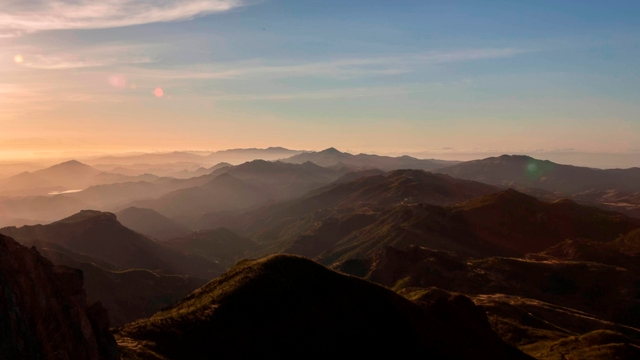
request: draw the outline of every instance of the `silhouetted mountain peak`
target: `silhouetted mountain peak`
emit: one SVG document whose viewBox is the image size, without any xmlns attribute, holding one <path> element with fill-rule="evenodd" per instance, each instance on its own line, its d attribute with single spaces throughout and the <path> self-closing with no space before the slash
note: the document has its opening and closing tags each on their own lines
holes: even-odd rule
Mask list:
<svg viewBox="0 0 640 360">
<path fill-rule="evenodd" d="M 544 203 L 534 197 L 522 193 L 510 188 L 510 189 L 497 192 L 470 200 L 460 204 L 459 207 L 466 210 L 481 209 L 518 209 L 522 210 L 526 208 L 531 208 L 541 204 L 547 204 L 549 203 Z"/>
<path fill-rule="evenodd" d="M 561 204 L 574 206 L 572 205 L 578 205 L 576 202 L 570 199 L 568 199 L 564 198 L 566 199 L 560 199 L 553 202 L 553 204 Z"/>
<path fill-rule="evenodd" d="M 239 180 L 236 178 L 228 173 L 222 173 L 213 179 L 212 181 L 226 181 Z"/>
<path fill-rule="evenodd" d="M 59 165 L 64 166 L 79 166 L 86 165 L 76 160 L 71 160 L 64 162 L 59 164 Z"/>
<path fill-rule="evenodd" d="M 496 202 L 508 200 L 511 201 L 539 201 L 535 197 L 525 194 L 513 189 L 509 188 L 509 189 L 502 191 L 486 196 L 486 198 L 496 199 Z"/>
<path fill-rule="evenodd" d="M 97 173 L 98 171 L 90 166 L 80 162 L 76 160 L 68 160 L 70 161 L 63 162 L 56 165 L 54 165 L 44 170 L 55 170 L 53 169 L 60 170 L 86 170 L 93 171 Z"/>
<path fill-rule="evenodd" d="M 529 156 L 525 155 L 518 155 L 516 154 L 512 155 L 506 154 L 500 155 L 502 156 L 497 157 L 498 159 L 509 160 L 535 160 L 535 159 Z"/>
<path fill-rule="evenodd" d="M 345 153 L 341 152 L 335 148 L 333 147 L 329 147 L 331 148 L 328 148 L 317 153 L 320 153 L 318 154 L 333 155 L 340 155 Z"/>
<path fill-rule="evenodd" d="M 245 185 L 245 182 L 230 174 L 225 172 L 217 176 L 202 186 L 204 188 L 209 188 L 219 186 L 232 186 Z"/>
<path fill-rule="evenodd" d="M 306 169 L 321 169 L 322 167 L 310 161 L 307 161 L 303 163 L 302 162 L 301 166 Z"/>
<path fill-rule="evenodd" d="M 158 213 L 151 209 L 150 209 L 132 206 L 120 211 L 120 213 L 136 212 L 145 213 Z"/>
<path fill-rule="evenodd" d="M 209 168 L 208 170 L 212 170 L 212 171 L 226 167 L 234 166 L 232 164 L 225 162 L 221 162 Z"/>
<path fill-rule="evenodd" d="M 245 171 L 251 170 L 256 171 L 267 170 L 271 169 L 276 168 L 278 163 L 259 159 L 257 160 L 249 161 L 235 167 L 237 169 Z"/>
<path fill-rule="evenodd" d="M 382 353 L 404 357 L 423 352 L 433 359 L 468 359 L 473 354 L 489 358 L 527 359 L 524 355 L 504 344 L 491 329 L 482 310 L 468 300 L 462 308 L 452 301 L 443 301 L 437 304 L 415 304 L 387 289 L 366 281 L 334 272 L 306 258 L 288 255 L 276 255 L 258 260 L 243 260 L 222 275 L 190 295 L 180 303 L 157 314 L 152 318 L 127 325 L 119 333 L 122 344 L 142 358 L 151 353 L 170 359 L 181 358 L 186 354 L 210 354 L 213 350 L 221 358 L 252 358 L 258 356 L 268 357 L 299 354 L 301 349 L 313 349 L 315 356 L 327 357 L 339 351 L 339 355 L 367 357 Z M 363 342 L 377 346 L 362 346 Z"/>
<path fill-rule="evenodd" d="M 117 222 L 117 218 L 115 214 L 107 212 L 103 212 L 94 210 L 82 210 L 78 213 L 53 223 L 54 224 L 66 223 L 66 224 L 82 222 L 91 221 L 107 220 L 110 221 Z"/>
<path fill-rule="evenodd" d="M 408 169 L 401 169 L 399 170 L 395 170 L 388 173 L 387 177 L 391 178 L 398 177 L 422 178 L 428 177 L 430 176 L 432 177 L 436 177 L 436 176 L 430 173 L 428 173 L 422 170 Z"/>
<path fill-rule="evenodd" d="M 345 152 L 341 152 L 334 148 L 329 148 L 318 152 L 307 152 L 299 154 L 283 160 L 284 162 L 301 164 L 307 161 L 313 162 L 321 166 L 330 167 L 340 164 L 358 169 L 371 169 L 375 168 L 387 171 L 399 169 L 413 169 L 430 170 L 444 166 L 431 160 L 423 160 L 407 156 L 395 157 L 367 154 L 362 153 L 355 155 Z"/>
<path fill-rule="evenodd" d="M 156 211 L 151 209 L 132 206 L 120 211 L 116 214 L 119 222 L 128 228 L 158 240 L 166 240 L 177 237 L 183 236 L 191 232 L 186 226 L 161 214 Z"/>
</svg>

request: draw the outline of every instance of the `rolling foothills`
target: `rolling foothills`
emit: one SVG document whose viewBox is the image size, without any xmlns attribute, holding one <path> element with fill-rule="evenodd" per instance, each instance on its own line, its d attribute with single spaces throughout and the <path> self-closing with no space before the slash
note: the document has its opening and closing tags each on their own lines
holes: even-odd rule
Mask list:
<svg viewBox="0 0 640 360">
<path fill-rule="evenodd" d="M 297 356 L 312 351 L 320 356 L 383 355 L 406 357 L 421 354 L 432 359 L 640 359 L 640 168 L 603 170 L 558 164 L 525 156 L 509 155 L 465 162 L 345 153 L 332 148 L 317 152 L 270 148 L 229 150 L 207 154 L 183 152 L 74 160 L 39 169 L 32 167 L 0 180 L 0 358 L 47 359 L 176 359 L 243 358 L 259 356 Z"/>
</svg>

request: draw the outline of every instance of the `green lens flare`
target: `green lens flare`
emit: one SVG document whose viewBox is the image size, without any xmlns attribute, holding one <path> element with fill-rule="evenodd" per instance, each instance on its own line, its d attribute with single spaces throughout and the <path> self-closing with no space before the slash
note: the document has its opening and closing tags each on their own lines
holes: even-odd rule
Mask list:
<svg viewBox="0 0 640 360">
<path fill-rule="evenodd" d="M 550 173 L 554 170 L 552 164 L 547 162 L 534 161 L 530 161 L 525 165 L 524 170 L 525 175 L 527 179 L 534 181 L 538 180 L 544 177 Z"/>
</svg>

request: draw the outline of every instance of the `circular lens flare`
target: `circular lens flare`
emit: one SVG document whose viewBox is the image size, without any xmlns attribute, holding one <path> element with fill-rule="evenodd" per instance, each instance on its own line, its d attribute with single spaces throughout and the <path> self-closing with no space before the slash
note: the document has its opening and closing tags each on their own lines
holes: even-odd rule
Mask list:
<svg viewBox="0 0 640 360">
<path fill-rule="evenodd" d="M 154 95 L 159 98 L 161 98 L 164 94 L 164 92 L 162 88 L 156 88 L 154 91 Z"/>
<path fill-rule="evenodd" d="M 14 62 L 18 64 L 20 64 L 24 62 L 24 57 L 21 55 L 16 55 L 14 58 Z"/>
<path fill-rule="evenodd" d="M 127 84 L 126 78 L 124 76 L 120 75 L 111 75 L 108 80 L 111 85 L 112 86 L 116 88 L 125 88 Z"/>
</svg>

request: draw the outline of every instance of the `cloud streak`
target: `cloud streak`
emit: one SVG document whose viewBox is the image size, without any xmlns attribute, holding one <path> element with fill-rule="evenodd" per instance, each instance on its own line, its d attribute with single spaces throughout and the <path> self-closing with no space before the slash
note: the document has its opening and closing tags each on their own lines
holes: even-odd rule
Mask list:
<svg viewBox="0 0 640 360">
<path fill-rule="evenodd" d="M 220 101 L 279 101 L 316 100 L 339 99 L 348 99 L 368 97 L 385 96 L 412 92 L 402 87 L 378 87 L 370 88 L 358 88 L 332 89 L 321 91 L 301 91 L 294 93 L 264 94 L 223 94 L 208 96 L 208 99 Z"/>
<path fill-rule="evenodd" d="M 19 65 L 32 69 L 53 70 L 106 67 L 116 65 L 130 65 L 151 63 L 154 60 L 147 54 L 153 49 L 154 45 L 136 44 L 129 45 L 117 44 L 107 44 L 105 45 L 95 46 L 72 50 L 53 50 L 30 47 L 15 48 L 4 52 L 8 57 L 12 54 L 19 54 L 23 60 Z"/>
<path fill-rule="evenodd" d="M 151 59 L 147 57 L 136 57 L 124 59 L 115 57 L 105 58 L 90 58 L 82 57 L 72 54 L 62 54 L 60 55 L 51 56 L 41 55 L 36 55 L 34 59 L 25 63 L 25 66 L 33 69 L 54 70 L 59 70 L 85 68 L 100 67 L 108 66 L 116 64 L 138 64 L 151 62 Z"/>
<path fill-rule="evenodd" d="M 91 0 L 23 0 L 19 1 L 7 0 L 0 0 L 0 37 L 10 37 L 25 33 L 49 30 L 110 28 L 161 22 L 168 22 L 189 19 L 198 16 L 227 11 L 245 5 L 244 0 L 103 0 L 99 1 Z"/>
<path fill-rule="evenodd" d="M 448 51 L 438 51 L 390 57 L 374 57 L 328 60 L 323 62 L 297 63 L 270 65 L 258 60 L 195 66 L 191 66 L 187 68 L 157 69 L 144 68 L 130 70 L 140 76 L 155 78 L 176 80 L 185 79 L 196 80 L 256 78 L 330 77 L 342 80 L 365 77 L 398 75 L 412 72 L 419 68 L 441 64 L 505 58 L 516 56 L 531 51 L 517 48 L 484 48 L 479 49 L 468 49 Z"/>
</svg>

